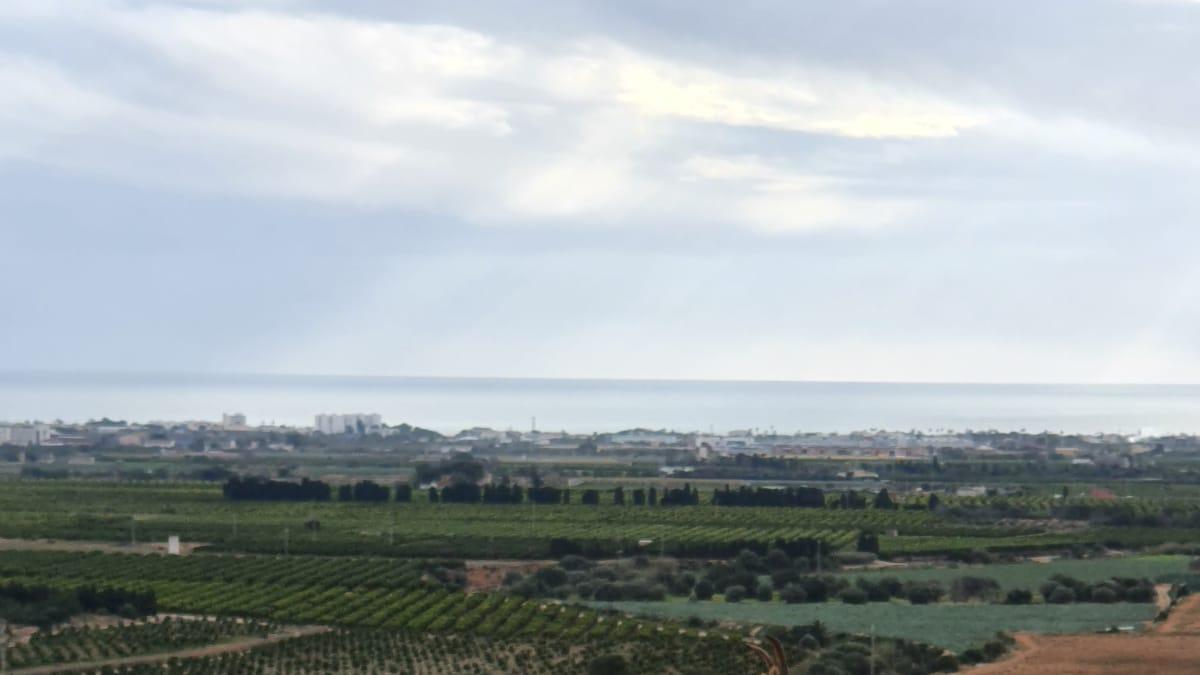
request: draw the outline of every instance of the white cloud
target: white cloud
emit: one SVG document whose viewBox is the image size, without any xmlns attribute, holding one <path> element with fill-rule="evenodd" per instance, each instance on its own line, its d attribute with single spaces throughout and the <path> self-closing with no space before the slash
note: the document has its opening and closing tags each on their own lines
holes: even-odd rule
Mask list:
<svg viewBox="0 0 1200 675">
<path fill-rule="evenodd" d="M 674 64 L 626 52 L 617 56 L 617 99 L 644 114 L 671 116 L 737 126 L 759 127 L 861 138 L 932 138 L 958 135 L 959 131 L 981 124 L 987 119 L 979 113 L 928 96 L 898 92 L 894 88 L 847 73 L 824 73 L 814 68 L 795 75 L 782 74 L 778 79 L 733 76 L 707 69 Z"/>
<path fill-rule="evenodd" d="M 728 127 L 757 127 L 835 136 L 921 138 L 953 135 L 983 119 L 959 106 L 846 74 L 817 71 L 779 74 L 779 78 L 748 77 L 654 57 L 609 41 L 565 42 L 557 49 L 523 47 L 454 26 L 373 22 L 312 13 L 161 6 L 144 10 L 115 4 L 89 6 L 78 14 L 71 3 L 11 7 L 2 21 L 118 42 L 135 57 L 126 65 L 43 55 L 6 54 L 0 62 L 0 110 L 16 133 L 0 134 L 0 147 L 29 159 L 139 181 L 210 190 L 261 193 L 355 204 L 429 209 L 485 223 L 587 220 L 613 222 L 629 217 L 710 220 L 719 211 L 725 224 L 772 231 L 853 225 L 864 212 L 818 179 L 777 176 L 723 186 L 735 207 L 714 210 L 688 181 L 678 181 L 676 165 L 693 151 L 676 146 L 671 122 L 684 119 Z"/>
<path fill-rule="evenodd" d="M 824 176 L 800 173 L 756 156 L 724 156 L 696 155 L 685 160 L 681 166 L 683 181 L 704 183 L 699 189 L 707 194 L 716 188 L 719 196 L 709 207 L 724 214 L 727 220 L 746 224 L 760 232 L 776 234 L 836 229 L 868 230 L 895 224 L 910 216 L 915 207 L 900 200 L 850 194 L 836 181 Z"/>
</svg>

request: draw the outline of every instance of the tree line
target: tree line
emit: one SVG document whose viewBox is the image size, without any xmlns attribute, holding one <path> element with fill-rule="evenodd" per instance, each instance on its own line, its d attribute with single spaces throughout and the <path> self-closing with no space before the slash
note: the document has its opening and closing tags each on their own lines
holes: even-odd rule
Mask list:
<svg viewBox="0 0 1200 675">
<path fill-rule="evenodd" d="M 44 628 L 60 623 L 78 614 L 85 613 L 104 613 L 133 618 L 155 614 L 157 610 L 157 599 L 153 590 L 138 591 L 111 587 L 100 587 L 88 585 L 65 589 L 42 585 L 30 585 L 17 582 L 10 582 L 0 586 L 0 616 L 10 622 L 34 625 Z"/>
<path fill-rule="evenodd" d="M 335 487 L 323 481 L 304 478 L 300 482 L 234 475 L 226 481 L 223 488 L 224 497 L 235 500 L 278 501 L 329 501 L 336 495 L 338 502 L 412 502 L 414 489 L 409 483 L 399 483 L 392 488 L 370 480 Z M 735 489 L 727 485 L 711 494 L 710 503 L 715 506 L 743 507 L 820 508 L 856 509 L 897 509 L 901 506 L 892 499 L 885 488 L 873 494 L 846 490 L 829 499 L 821 489 L 810 487 L 773 488 L 741 486 Z M 429 503 L 506 504 L 531 503 L 549 505 L 573 503 L 570 489 L 538 484 L 528 488 L 505 481 L 480 485 L 470 481 L 458 481 L 441 487 L 431 486 L 426 492 Z M 692 506 L 701 504 L 700 492 L 688 482 L 680 487 L 655 487 L 626 489 L 620 485 L 608 491 L 608 498 L 604 500 L 601 489 L 583 489 L 579 504 L 597 506 L 605 502 L 618 506 L 652 507 L 663 506 Z M 937 509 L 938 503 L 935 495 L 925 504 L 908 504 L 904 508 Z"/>
</svg>

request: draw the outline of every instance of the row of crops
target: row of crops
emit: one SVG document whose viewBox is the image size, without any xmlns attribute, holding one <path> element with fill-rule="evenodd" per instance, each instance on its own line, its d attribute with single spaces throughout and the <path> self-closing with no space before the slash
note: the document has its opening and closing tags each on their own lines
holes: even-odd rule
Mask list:
<svg viewBox="0 0 1200 675">
<path fill-rule="evenodd" d="M 576 675 L 587 671 L 593 660 L 616 653 L 623 654 L 631 673 L 687 672 L 695 675 L 754 672 L 757 665 L 742 644 L 719 638 L 701 639 L 694 636 L 658 635 L 635 641 L 588 639 L 564 643 L 561 638 L 533 636 L 526 640 L 496 640 L 475 636 L 432 635 L 409 631 L 341 630 L 287 640 L 251 650 L 196 659 L 174 660 L 159 664 L 91 671 L 96 675 L 118 673 L 133 675 L 247 675 L 263 673 L 285 673 L 299 675 L 351 673 L 411 673 L 423 675 L 494 674 L 536 675 Z"/>
<path fill-rule="evenodd" d="M 108 584 L 155 591 L 160 610 L 180 613 L 250 617 L 278 623 L 331 625 L 460 632 L 504 638 L 540 635 L 568 638 L 624 638 L 681 629 L 651 622 L 629 620 L 592 609 L 572 607 L 500 594 L 469 593 L 413 575 L 423 563 L 342 558 L 195 556 L 187 558 L 174 557 L 8 551 L 0 553 L 0 580 L 46 583 L 66 587 L 100 579 Z"/>
<path fill-rule="evenodd" d="M 880 552 L 886 555 L 933 555 L 975 550 L 984 550 L 996 552 L 1044 550 L 1076 546 L 1099 545 L 1119 549 L 1128 548 L 1133 549 L 1170 543 L 1200 543 L 1200 530 L 1185 529 L 1124 527 L 1120 528 L 1089 528 L 1076 531 L 1012 536 L 1001 538 L 989 538 L 966 536 L 901 536 L 880 538 Z"/>
<path fill-rule="evenodd" d="M 1114 497 L 1070 496 L 1064 498 L 1059 495 L 1022 495 L 1020 496 L 994 496 L 948 497 L 943 500 L 943 505 L 970 508 L 999 507 L 1005 506 L 1032 513 L 1048 513 L 1053 509 L 1073 506 L 1101 510 L 1117 508 L 1129 509 L 1138 514 L 1149 515 L 1160 513 L 1166 510 L 1193 511 L 1200 511 L 1200 499 L 1192 497 Z"/>
<path fill-rule="evenodd" d="M 207 543 L 215 550 L 267 553 L 288 551 L 328 555 L 371 555 L 407 557 L 547 557 L 555 554 L 548 541 L 558 539 L 579 542 L 604 556 L 629 551 L 637 541 L 650 539 L 670 553 L 682 555 L 716 555 L 747 542 L 821 540 L 831 550 L 852 545 L 860 531 L 951 536 L 993 537 L 1025 532 L 1008 528 L 967 526 L 925 511 L 870 509 L 859 510 L 693 506 L 657 507 L 566 505 L 551 506 L 435 504 L 419 501 L 410 504 L 316 503 L 242 503 L 224 501 L 215 486 L 98 484 L 66 481 L 10 482 L 0 494 L 0 537 L 124 541 L 164 541 L 168 535 L 179 535 L 186 541 Z"/>
<path fill-rule="evenodd" d="M 337 585 L 368 588 L 408 589 L 420 586 L 423 579 L 430 580 L 429 571 L 444 566 L 462 567 L 462 563 L 414 560 L 403 561 L 369 558 L 329 558 L 298 556 L 189 556 L 121 555 L 96 552 L 80 553 L 57 551 L 2 551 L 0 555 L 0 576 L 17 577 L 44 576 L 57 579 L 70 579 L 83 584 L 107 584 L 115 581 L 145 581 L 214 582 L 303 587 Z"/>
<path fill-rule="evenodd" d="M 53 632 L 45 631 L 35 633 L 27 642 L 14 646 L 8 653 L 9 665 L 16 669 L 57 664 L 97 661 L 123 657 L 167 652 L 185 648 L 227 642 L 241 638 L 266 637 L 272 630 L 272 626 L 264 622 L 229 619 L 181 619 L 168 617 L 158 621 L 139 623 L 128 623 L 107 627 L 65 627 Z"/>
</svg>

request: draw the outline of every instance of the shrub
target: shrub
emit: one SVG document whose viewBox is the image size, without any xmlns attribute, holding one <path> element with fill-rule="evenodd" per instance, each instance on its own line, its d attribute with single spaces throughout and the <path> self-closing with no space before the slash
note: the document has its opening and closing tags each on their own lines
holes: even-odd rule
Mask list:
<svg viewBox="0 0 1200 675">
<path fill-rule="evenodd" d="M 726 602 L 737 603 L 744 599 L 747 593 L 746 588 L 739 585 L 731 585 L 726 588 L 724 594 L 724 598 Z"/>
<path fill-rule="evenodd" d="M 992 640 L 985 643 L 982 648 L 983 656 L 989 661 L 995 660 L 1005 654 L 1008 648 L 1007 644 L 999 640 Z"/>
<path fill-rule="evenodd" d="M 966 664 L 976 664 L 985 661 L 985 657 L 982 651 L 978 648 L 971 647 L 965 650 L 960 654 L 958 655 L 957 660 Z"/>
<path fill-rule="evenodd" d="M 587 569 L 593 565 L 590 561 L 582 556 L 571 554 L 563 557 L 559 562 L 559 566 L 566 570 L 575 571 Z"/>
<path fill-rule="evenodd" d="M 693 592 L 698 600 L 711 600 L 715 592 L 715 589 L 712 583 L 706 579 L 701 579 L 694 585 Z"/>
<path fill-rule="evenodd" d="M 1031 604 L 1033 599 L 1033 593 L 1026 589 L 1012 589 L 1007 594 L 1005 598 L 1005 604 L 1014 605 L 1022 605 Z"/>
<path fill-rule="evenodd" d="M 994 579 L 983 577 L 964 576 L 956 579 L 951 583 L 950 595 L 953 600 L 961 602 L 971 599 L 989 599 L 999 594 L 1000 586 Z"/>
<path fill-rule="evenodd" d="M 958 660 L 953 654 L 947 653 L 943 653 L 934 660 L 930 667 L 932 672 L 947 673 L 952 673 L 956 672 L 961 668 Z"/>
<path fill-rule="evenodd" d="M 936 602 L 942 594 L 940 586 L 933 583 L 928 584 L 912 584 L 908 585 L 905 591 L 905 595 L 909 602 L 915 605 L 922 605 Z"/>
<path fill-rule="evenodd" d="M 769 585 L 763 584 L 758 586 L 755 593 L 757 600 L 764 602 L 768 602 L 773 599 L 774 595 L 772 588 Z"/>
<path fill-rule="evenodd" d="M 781 598 L 785 603 L 792 604 L 798 604 L 806 601 L 807 595 L 803 587 L 797 584 L 793 583 L 785 586 L 781 591 Z"/>
<path fill-rule="evenodd" d="M 594 598 L 598 601 L 606 601 L 604 602 L 618 601 L 622 599 L 622 595 L 620 587 L 613 583 L 604 583 L 595 589 Z"/>
<path fill-rule="evenodd" d="M 1046 599 L 1047 602 L 1053 604 L 1068 604 L 1073 603 L 1076 599 L 1076 593 L 1071 589 L 1064 586 L 1057 586 Z"/>
<path fill-rule="evenodd" d="M 1125 589 L 1124 598 L 1127 602 L 1143 603 L 1154 602 L 1156 598 L 1156 592 L 1152 585 L 1140 585 Z"/>
<path fill-rule="evenodd" d="M 771 548 L 768 552 L 764 560 L 767 567 L 773 570 L 779 570 L 790 569 L 792 564 L 789 556 L 782 550 L 778 548 Z"/>
<path fill-rule="evenodd" d="M 587 675 L 626 675 L 631 672 L 629 665 L 624 656 L 617 654 L 610 654 L 597 657 L 588 664 Z"/>
<path fill-rule="evenodd" d="M 1109 604 L 1117 602 L 1119 598 L 1117 592 L 1112 588 L 1105 586 L 1100 586 L 1093 589 L 1091 596 L 1091 601 L 1098 603 Z"/>
<path fill-rule="evenodd" d="M 754 572 L 765 571 L 761 558 L 754 552 L 748 549 L 743 549 L 737 556 L 735 560 L 735 565 L 745 570 Z"/>
<path fill-rule="evenodd" d="M 868 595 L 860 588 L 852 587 L 844 590 L 838 595 L 843 603 L 855 605 L 865 604 L 868 600 Z"/>
<path fill-rule="evenodd" d="M 887 587 L 879 582 L 872 582 L 866 578 L 860 577 L 855 582 L 856 587 L 864 593 L 869 601 L 874 602 L 886 602 L 892 597 Z"/>
<path fill-rule="evenodd" d="M 536 571 L 536 576 L 539 581 L 549 587 L 557 587 L 566 584 L 568 579 L 567 574 L 562 568 L 556 567 L 546 567 Z"/>
<path fill-rule="evenodd" d="M 800 573 L 794 569 L 785 569 L 772 572 L 771 577 L 772 585 L 777 589 L 781 589 L 788 585 L 798 582 L 800 579 Z"/>
</svg>

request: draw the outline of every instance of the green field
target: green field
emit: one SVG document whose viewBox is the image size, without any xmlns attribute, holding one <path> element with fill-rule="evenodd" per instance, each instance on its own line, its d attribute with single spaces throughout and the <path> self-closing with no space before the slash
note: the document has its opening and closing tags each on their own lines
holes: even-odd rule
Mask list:
<svg viewBox="0 0 1200 675">
<path fill-rule="evenodd" d="M 115 541 L 165 541 L 168 535 L 180 535 L 184 541 L 206 543 L 216 550 L 268 553 L 284 552 L 285 542 L 291 552 L 427 557 L 548 557 L 550 540 L 560 538 L 589 543 L 607 555 L 636 550 L 638 540 L 651 539 L 653 552 L 680 553 L 737 547 L 739 542 L 769 543 L 776 540 L 818 539 L 831 551 L 852 546 L 860 530 L 895 530 L 902 534 L 937 533 L 944 537 L 996 538 L 1024 532 L 1013 529 L 965 526 L 924 511 L 757 508 L 697 506 L 647 507 L 578 504 L 550 505 L 429 504 L 420 492 L 412 503 L 296 502 L 237 502 L 224 499 L 218 485 L 199 483 L 115 483 L 43 480 L 4 482 L 0 491 L 0 537 Z"/>
<path fill-rule="evenodd" d="M 401 561 L 373 558 L 297 556 L 215 555 L 169 556 L 91 553 L 0 551 L 0 583 L 11 581 L 68 588 L 90 585 L 154 590 L 160 610 L 192 614 L 252 617 L 277 623 L 330 625 L 401 630 L 469 633 L 504 639 L 532 636 L 601 639 L 627 639 L 668 629 L 698 636 L 698 631 L 646 620 L 632 621 L 606 616 L 594 609 L 494 593 L 467 593 L 455 584 L 443 584 L 436 578 L 438 568 L 453 564 L 428 561 Z"/>
<path fill-rule="evenodd" d="M 742 624 L 799 625 L 820 621 L 832 630 L 853 633 L 869 633 L 873 626 L 877 635 L 923 641 L 954 650 L 960 650 L 982 643 L 999 631 L 1026 631 L 1046 633 L 1072 633 L 1098 631 L 1114 625 L 1128 625 L 1152 619 L 1157 611 L 1152 604 L 1121 603 L 1109 605 L 1090 604 L 1052 605 L 937 604 L 916 606 L 898 602 L 849 605 L 838 602 L 789 605 L 777 602 L 745 602 L 741 603 L 672 601 L 664 602 L 631 602 L 589 603 L 594 607 L 647 616 L 682 620 L 690 617 Z"/>
<path fill-rule="evenodd" d="M 883 555 L 928 555 L 984 549 L 994 551 L 1036 551 L 1099 543 L 1122 547 L 1148 546 L 1169 542 L 1200 542 L 1200 531 L 1146 527 L 1088 529 L 1065 533 L 1040 533 L 1029 525 L 1017 528 L 970 524 L 924 510 L 767 508 L 757 507 L 582 505 L 577 489 L 570 505 L 430 504 L 420 491 L 412 503 L 298 502 L 254 502 L 225 500 L 217 484 L 169 482 L 109 482 L 70 480 L 25 480 L 0 483 L 0 538 L 163 542 L 170 534 L 217 551 L 265 553 L 305 553 L 328 555 L 373 555 L 395 557 L 544 558 L 555 555 L 552 540 L 570 540 L 595 555 L 610 556 L 638 551 L 638 540 L 651 540 L 650 552 L 692 556 L 730 556 L 746 544 L 765 546 L 777 540 L 821 540 L 829 552 L 853 547 L 859 532 L 897 532 L 879 539 Z"/>
<path fill-rule="evenodd" d="M 1011 564 L 963 565 L 940 567 L 878 570 L 848 573 L 852 576 L 872 578 L 894 577 L 904 581 L 937 581 L 947 584 L 954 579 L 965 576 L 985 577 L 996 580 L 1004 591 L 1014 588 L 1033 589 L 1052 575 L 1061 574 L 1089 582 L 1095 582 L 1117 577 L 1144 578 L 1156 580 L 1168 575 L 1182 575 L 1188 572 L 1189 557 L 1177 555 L 1129 556 L 1079 560 L 1065 559 L 1044 563 L 1028 562 Z"/>
</svg>

